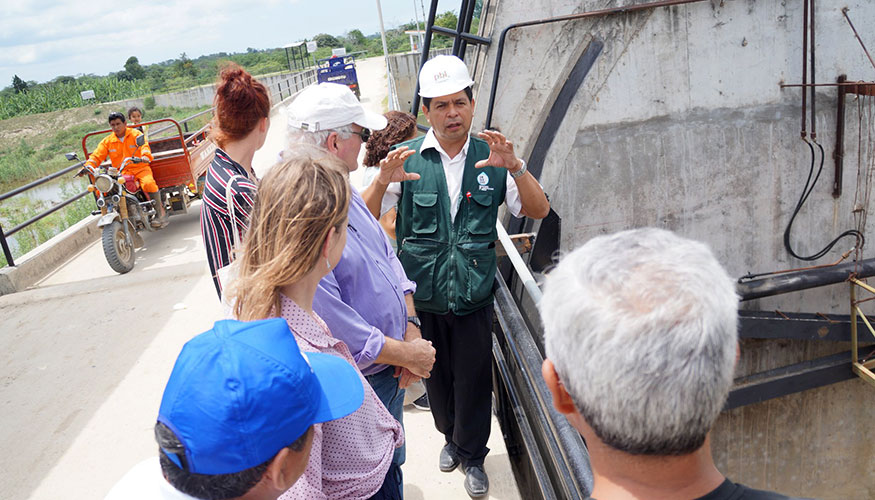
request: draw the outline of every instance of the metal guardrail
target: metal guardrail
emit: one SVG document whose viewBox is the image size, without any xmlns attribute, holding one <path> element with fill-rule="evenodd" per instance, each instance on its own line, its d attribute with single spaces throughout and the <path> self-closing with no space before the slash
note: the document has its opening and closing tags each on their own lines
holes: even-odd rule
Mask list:
<svg viewBox="0 0 875 500">
<path fill-rule="evenodd" d="M 84 191 L 54 205 L 37 215 L 25 221 L 5 232 L 0 224 L 0 245 L 9 267 L 15 266 L 14 259 L 7 238 L 51 214 L 88 195 L 88 190 Z M 280 102 L 316 81 L 316 73 L 314 69 L 309 69 L 292 75 L 288 78 L 276 84 L 277 91 L 271 94 L 271 101 L 278 95 Z M 82 167 L 86 161 L 82 161 L 0 195 L 0 202 L 4 201 L 55 179 Z M 189 132 L 188 122 L 213 111 L 213 106 L 179 121 L 185 132 Z M 150 131 L 150 136 L 154 138 L 176 126 L 168 126 L 154 131 Z M 210 125 L 206 124 L 191 136 L 194 137 Z M 192 138 L 188 137 L 186 142 Z"/>
<path fill-rule="evenodd" d="M 498 398 L 500 410 L 506 418 L 514 419 L 534 477 L 529 486 L 537 486 L 537 491 L 523 493 L 536 494 L 545 499 L 580 499 L 589 497 L 593 483 L 588 453 L 580 435 L 553 406 L 546 384 L 541 376 L 541 366 L 544 359 L 509 287 L 500 274 L 496 274 L 495 301 L 494 307 L 500 331 L 493 334 L 493 355 L 497 370 L 497 392 L 505 396 Z M 541 292 L 531 273 L 501 223 L 496 222 L 499 240 L 522 283 L 525 291 L 536 305 L 540 301 Z M 501 408 L 501 400 L 508 409 Z"/>
<path fill-rule="evenodd" d="M 14 260 L 6 238 L 12 235 L 47 216 L 89 194 L 87 190 L 78 194 L 53 206 L 39 214 L 7 231 L 3 230 L 2 225 L 0 225 L 0 243 L 8 266 L 14 266 Z M 1 202 L 48 182 L 79 168 L 85 165 L 83 161 L 66 168 L 3 194 L 0 197 Z"/>
</svg>

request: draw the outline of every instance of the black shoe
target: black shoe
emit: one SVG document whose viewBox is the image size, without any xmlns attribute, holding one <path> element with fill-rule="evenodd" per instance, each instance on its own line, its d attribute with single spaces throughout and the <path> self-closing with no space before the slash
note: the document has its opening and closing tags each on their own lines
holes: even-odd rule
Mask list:
<svg viewBox="0 0 875 500">
<path fill-rule="evenodd" d="M 441 451 L 439 459 L 439 467 L 442 472 L 452 472 L 460 463 L 460 459 L 451 451 L 450 444 L 446 444 Z"/>
<path fill-rule="evenodd" d="M 474 465 L 466 467 L 466 477 L 464 483 L 465 488 L 470 497 L 475 498 L 479 498 L 487 495 L 489 488 L 489 483 L 488 478 L 482 465 Z"/>
<path fill-rule="evenodd" d="M 414 407 L 420 410 L 426 411 L 430 411 L 430 407 L 427 392 L 412 402 Z"/>
</svg>

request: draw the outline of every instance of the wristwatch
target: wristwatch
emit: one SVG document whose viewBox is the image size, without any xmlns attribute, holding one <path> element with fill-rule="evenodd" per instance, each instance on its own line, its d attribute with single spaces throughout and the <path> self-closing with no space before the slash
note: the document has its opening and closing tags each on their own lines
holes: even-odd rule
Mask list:
<svg viewBox="0 0 875 500">
<path fill-rule="evenodd" d="M 417 316 L 408 316 L 407 319 L 408 322 L 411 323 L 416 326 L 416 327 L 421 329 L 421 322 L 419 317 Z"/>
<path fill-rule="evenodd" d="M 527 166 L 525 161 L 521 159 L 522 166 L 518 171 L 510 173 L 511 177 L 514 179 L 518 178 L 523 175 L 527 172 Z"/>
</svg>

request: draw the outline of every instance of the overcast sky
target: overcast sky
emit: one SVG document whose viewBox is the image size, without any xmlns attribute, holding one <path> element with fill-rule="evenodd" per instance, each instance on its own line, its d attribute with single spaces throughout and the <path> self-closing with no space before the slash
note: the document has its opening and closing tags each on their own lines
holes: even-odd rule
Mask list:
<svg viewBox="0 0 875 500">
<path fill-rule="evenodd" d="M 279 47 L 321 33 L 336 35 L 358 28 L 367 36 L 380 30 L 375 0 L 133 0 L 128 2 L 100 0 L 0 0 L 0 88 L 10 86 L 14 73 L 25 80 L 47 81 L 57 76 L 93 73 L 99 75 L 121 70 L 127 58 L 133 55 L 144 65 L 176 58 L 183 51 L 191 58 L 218 52 L 244 52 L 248 46 L 260 49 Z M 422 16 L 420 4 L 429 7 L 429 0 L 381 0 L 384 20 L 387 29 L 415 20 L 414 8 Z"/>
</svg>

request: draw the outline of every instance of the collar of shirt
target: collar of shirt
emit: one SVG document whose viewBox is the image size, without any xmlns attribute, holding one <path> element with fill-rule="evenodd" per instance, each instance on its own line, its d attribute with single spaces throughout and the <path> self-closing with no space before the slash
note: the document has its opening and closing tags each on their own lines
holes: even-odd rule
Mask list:
<svg viewBox="0 0 875 500">
<path fill-rule="evenodd" d="M 130 128 L 126 128 L 124 137 L 120 139 L 114 132 L 109 133 L 110 141 L 111 142 L 124 142 L 128 137 L 129 136 L 134 135 L 133 130 Z"/>
<path fill-rule="evenodd" d="M 244 167 L 235 161 L 225 152 L 222 149 L 217 147 L 215 151 L 215 158 L 219 160 L 219 162 L 223 164 L 222 166 L 232 171 L 236 172 L 236 175 L 241 175 L 249 179 L 257 182 L 258 179 L 254 172 L 254 171 L 250 174 Z"/>
<path fill-rule="evenodd" d="M 289 327 L 301 338 L 310 344 L 318 348 L 332 347 L 341 342 L 330 334 L 327 327 L 324 322 L 303 310 L 291 299 L 286 296 L 281 294 L 281 308 L 288 308 L 299 313 L 294 315 L 295 318 L 302 318 L 298 321 L 290 321 Z"/>
<path fill-rule="evenodd" d="M 420 150 L 421 151 L 432 148 L 437 150 L 441 156 L 444 163 L 461 160 L 463 163 L 467 156 L 468 149 L 470 144 L 470 134 L 468 137 L 459 154 L 455 158 L 450 158 L 449 156 L 442 147 L 436 137 L 433 131 L 433 128 L 429 128 L 428 132 L 423 140 Z"/>
</svg>

